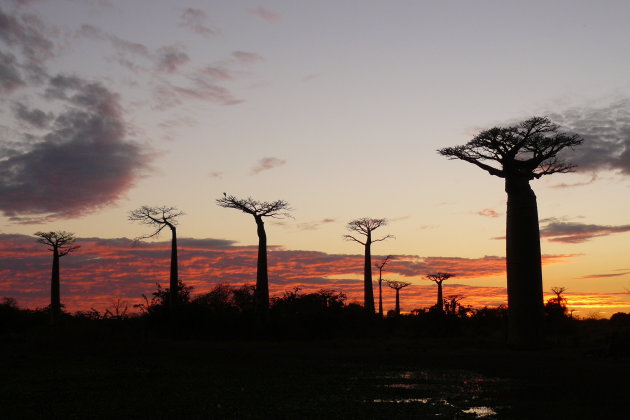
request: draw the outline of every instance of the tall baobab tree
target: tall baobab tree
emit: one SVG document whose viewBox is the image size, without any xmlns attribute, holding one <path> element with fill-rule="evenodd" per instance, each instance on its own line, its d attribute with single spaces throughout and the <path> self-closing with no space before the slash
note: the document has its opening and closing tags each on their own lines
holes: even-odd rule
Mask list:
<svg viewBox="0 0 630 420">
<path fill-rule="evenodd" d="M 574 166 L 557 156 L 564 149 L 579 145 L 583 141 L 578 135 L 563 133 L 558 126 L 545 117 L 534 117 L 513 126 L 492 128 L 481 132 L 465 145 L 440 149 L 438 153 L 451 159 L 459 159 L 475 165 L 493 175 L 504 179 L 507 196 L 506 237 L 506 254 L 508 301 L 508 342 L 517 347 L 538 347 L 542 343 L 543 321 L 543 296 L 540 239 L 536 197 L 530 185 L 530 181 L 550 174 L 571 172 Z"/>
<path fill-rule="evenodd" d="M 446 280 L 455 276 L 455 274 L 444 272 L 437 272 L 431 273 L 426 275 L 425 277 L 430 280 L 436 283 L 438 287 L 437 300 L 436 306 L 441 314 L 444 310 L 443 304 L 444 305 L 443 297 L 442 282 Z"/>
<path fill-rule="evenodd" d="M 559 307 L 566 305 L 567 299 L 562 296 L 562 292 L 563 293 L 567 290 L 566 287 L 552 287 L 551 290 L 556 296 L 556 298 L 552 298 Z"/>
<path fill-rule="evenodd" d="M 385 280 L 388 286 L 396 291 L 395 307 L 395 311 L 396 315 L 400 315 L 400 300 L 399 296 L 400 292 L 401 289 L 410 285 L 412 284 L 409 282 L 389 280 Z"/>
<path fill-rule="evenodd" d="M 389 235 L 376 239 L 372 238 L 372 232 L 382 226 L 387 225 L 387 219 L 360 218 L 352 221 L 347 224 L 347 229 L 366 237 L 361 240 L 352 235 L 344 235 L 344 239 L 354 241 L 364 246 L 365 255 L 364 262 L 364 306 L 365 310 L 372 314 L 374 313 L 374 303 L 372 279 L 371 260 L 371 243 L 382 241 L 394 236 Z"/>
<path fill-rule="evenodd" d="M 151 226 L 153 230 L 149 234 L 138 237 L 137 240 L 152 238 L 158 236 L 164 228 L 168 227 L 171 232 L 171 257 L 169 283 L 169 306 L 172 311 L 179 303 L 180 298 L 178 271 L 177 237 L 176 228 L 178 222 L 178 218 L 185 213 L 174 207 L 164 206 L 156 207 L 143 206 L 135 210 L 129 212 L 128 220 L 138 222 Z"/>
<path fill-rule="evenodd" d="M 220 207 L 236 209 L 253 216 L 257 226 L 257 233 L 259 241 L 258 252 L 256 288 L 254 294 L 255 306 L 255 310 L 260 319 L 265 319 L 269 304 L 269 292 L 268 279 L 267 256 L 267 238 L 264 226 L 264 217 L 279 218 L 290 217 L 289 212 L 292 210 L 287 202 L 282 200 L 277 200 L 272 202 L 258 201 L 251 198 L 240 199 L 232 195 L 228 195 L 224 193 L 224 197 L 216 200 L 216 202 Z"/>
<path fill-rule="evenodd" d="M 382 281 L 383 283 L 382 272 L 384 267 L 389 261 L 392 257 L 389 255 L 379 263 L 374 264 L 379 270 L 379 277 L 378 281 L 379 293 L 379 307 L 378 312 L 379 316 L 383 316 L 382 290 Z"/>
<path fill-rule="evenodd" d="M 65 256 L 79 248 L 79 245 L 74 245 L 76 238 L 74 234 L 66 231 L 60 231 L 42 232 L 40 231 L 33 234 L 38 237 L 37 242 L 44 245 L 49 246 L 48 250 L 52 251 L 53 257 L 51 280 L 51 324 L 55 325 L 61 313 L 60 286 L 60 268 L 59 261 L 61 257 Z"/>
</svg>

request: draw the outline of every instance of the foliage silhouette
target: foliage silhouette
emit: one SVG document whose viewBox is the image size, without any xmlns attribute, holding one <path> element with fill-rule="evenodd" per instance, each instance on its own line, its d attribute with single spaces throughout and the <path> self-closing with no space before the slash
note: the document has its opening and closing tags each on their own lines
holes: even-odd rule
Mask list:
<svg viewBox="0 0 630 420">
<path fill-rule="evenodd" d="M 57 231 L 43 232 L 39 231 L 34 234 L 38 237 L 37 242 L 44 245 L 49 246 L 48 250 L 53 252 L 53 256 L 51 282 L 51 292 L 50 319 L 51 325 L 56 325 L 61 315 L 62 307 L 60 296 L 60 258 L 67 255 L 81 247 L 78 245 L 74 245 L 76 238 L 74 234 L 66 231 Z"/>
<path fill-rule="evenodd" d="M 560 132 L 560 127 L 544 117 L 533 117 L 516 125 L 505 127 L 495 127 L 481 132 L 465 145 L 443 148 L 438 151 L 441 155 L 473 164 L 493 175 L 504 179 L 507 196 L 506 249 L 509 326 L 508 342 L 516 347 L 538 347 L 542 345 L 543 325 L 543 301 L 540 238 L 536 197 L 530 186 L 530 181 L 549 174 L 570 172 L 575 166 L 561 159 L 558 155 L 563 149 L 572 148 L 583 141 L 578 135 Z"/>
<path fill-rule="evenodd" d="M 264 217 L 278 218 L 290 217 L 289 212 L 291 209 L 286 201 L 278 200 L 271 202 L 263 202 L 252 199 L 253 198 L 240 199 L 232 195 L 228 195 L 224 192 L 224 197 L 216 200 L 217 205 L 221 207 L 236 209 L 253 216 L 257 226 L 257 233 L 259 241 L 258 249 L 257 270 L 257 276 L 255 294 L 255 311 L 260 321 L 264 321 L 269 307 L 269 291 L 268 278 L 267 255 L 267 238 L 264 226 Z"/>
<path fill-rule="evenodd" d="M 347 230 L 357 233 L 365 238 L 361 240 L 352 235 L 344 235 L 344 239 L 356 242 L 364 246 L 364 308 L 369 314 L 374 314 L 374 303 L 372 279 L 371 254 L 371 247 L 372 243 L 386 240 L 394 236 L 389 235 L 376 239 L 372 238 L 372 232 L 382 226 L 387 226 L 387 219 L 360 218 L 350 221 L 347 225 Z"/>
<path fill-rule="evenodd" d="M 180 304 L 179 298 L 180 294 L 178 288 L 179 283 L 178 270 L 177 235 L 176 228 L 178 222 L 178 218 L 184 214 L 183 212 L 174 207 L 161 206 L 157 207 L 143 206 L 129 212 L 128 220 L 141 223 L 152 227 L 153 231 L 146 235 L 136 238 L 138 240 L 152 238 L 158 236 L 164 228 L 168 227 L 171 232 L 171 258 L 169 278 L 169 287 L 167 290 L 174 292 L 166 298 L 172 312 L 176 312 L 176 307 Z"/>
</svg>

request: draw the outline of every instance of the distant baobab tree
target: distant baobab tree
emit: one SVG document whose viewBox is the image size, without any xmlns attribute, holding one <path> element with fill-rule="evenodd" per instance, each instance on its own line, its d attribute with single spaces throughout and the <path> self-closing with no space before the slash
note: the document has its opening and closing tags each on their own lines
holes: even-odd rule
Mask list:
<svg viewBox="0 0 630 420">
<path fill-rule="evenodd" d="M 382 226 L 387 225 L 387 219 L 360 218 L 352 221 L 347 224 L 347 229 L 357 233 L 365 237 L 365 240 L 360 240 L 354 236 L 350 235 L 344 235 L 344 239 L 354 241 L 364 246 L 365 255 L 364 262 L 364 307 L 366 311 L 372 314 L 374 313 L 374 303 L 372 279 L 371 260 L 371 243 L 382 241 L 394 237 L 391 235 L 387 235 L 378 239 L 373 239 L 372 232 Z"/>
<path fill-rule="evenodd" d="M 395 311 L 396 315 L 400 315 L 400 300 L 399 296 L 400 292 L 401 289 L 410 285 L 412 284 L 409 282 L 389 280 L 385 280 L 388 286 L 396 291 L 395 307 Z"/>
<path fill-rule="evenodd" d="M 543 296 L 540 239 L 536 197 L 530 185 L 530 181 L 549 174 L 571 172 L 574 166 L 557 156 L 564 149 L 579 145 L 583 141 L 578 135 L 563 133 L 558 126 L 545 117 L 533 117 L 516 125 L 505 127 L 495 127 L 481 132 L 465 145 L 440 149 L 438 153 L 451 159 L 459 159 L 473 164 L 493 175 L 504 179 L 507 196 L 506 237 L 506 254 L 508 301 L 508 340 L 511 345 L 522 347 L 536 347 L 541 345 L 543 330 Z"/>
<path fill-rule="evenodd" d="M 175 310 L 175 307 L 179 304 L 180 298 L 178 271 L 178 260 L 176 227 L 178 223 L 178 218 L 185 213 L 174 207 L 163 206 L 157 207 L 143 206 L 130 212 L 128 218 L 130 220 L 151 226 L 153 230 L 149 234 L 138 237 L 137 240 L 152 238 L 158 236 L 164 228 L 168 227 L 171 232 L 171 258 L 169 282 L 169 306 L 171 310 Z"/>
<path fill-rule="evenodd" d="M 384 260 L 379 263 L 374 264 L 379 270 L 379 277 L 378 281 L 379 293 L 379 307 L 378 312 L 379 316 L 383 316 L 382 290 L 382 281 L 383 283 L 382 272 L 384 267 L 389 261 L 392 258 L 391 255 L 387 255 Z"/>
<path fill-rule="evenodd" d="M 442 285 L 443 281 L 444 281 L 455 276 L 455 274 L 444 272 L 437 272 L 431 273 L 426 275 L 425 277 L 430 280 L 436 283 L 438 287 L 437 298 L 437 302 L 435 306 L 441 314 L 444 312 L 444 305 Z"/>
<path fill-rule="evenodd" d="M 259 241 L 258 252 L 256 288 L 254 294 L 255 306 L 255 310 L 260 319 L 265 319 L 269 306 L 269 293 L 267 259 L 267 238 L 264 226 L 264 217 L 278 218 L 290 217 L 289 213 L 291 209 L 286 201 L 278 200 L 272 202 L 258 201 L 251 198 L 240 199 L 232 195 L 228 195 L 224 192 L 224 197 L 216 200 L 216 202 L 220 207 L 237 209 L 254 217 L 257 227 L 257 233 Z"/>
<path fill-rule="evenodd" d="M 567 299 L 562 296 L 562 292 L 563 293 L 567 290 L 566 287 L 552 287 L 551 290 L 556 296 L 556 298 L 552 298 L 558 306 L 565 306 L 567 301 Z"/>
<path fill-rule="evenodd" d="M 58 322 L 61 312 L 60 285 L 60 268 L 59 259 L 78 249 L 80 245 L 74 245 L 76 239 L 74 234 L 66 231 L 58 231 L 42 232 L 40 231 L 33 234 L 38 237 L 37 242 L 44 245 L 49 246 L 48 250 L 52 251 L 53 255 L 51 282 L 51 303 L 50 308 L 51 320 L 51 324 L 54 325 Z"/>
</svg>

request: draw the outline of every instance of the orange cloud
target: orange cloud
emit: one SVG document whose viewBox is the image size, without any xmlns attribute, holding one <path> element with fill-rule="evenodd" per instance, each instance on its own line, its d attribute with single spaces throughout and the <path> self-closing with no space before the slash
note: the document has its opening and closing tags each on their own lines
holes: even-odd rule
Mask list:
<svg viewBox="0 0 630 420">
<path fill-rule="evenodd" d="M 170 242 L 136 242 L 125 238 L 113 239 L 84 238 L 77 241 L 81 246 L 79 251 L 61 259 L 61 287 L 62 301 L 70 311 L 96 308 L 102 311 L 118 298 L 139 304 L 142 294 L 148 295 L 156 289 L 155 283 L 168 284 L 170 253 Z M 341 290 L 352 300 L 362 300 L 362 286 L 363 255 L 331 254 L 316 251 L 286 250 L 280 247 L 270 247 L 268 256 L 271 293 L 277 295 L 295 287 L 300 287 L 305 291 L 314 291 L 322 288 Z M 235 246 L 228 240 L 181 238 L 179 242 L 179 256 L 180 278 L 198 293 L 207 291 L 220 281 L 235 284 L 254 284 L 256 275 L 257 246 Z M 0 239 L 0 295 L 15 297 L 21 306 L 31 308 L 45 306 L 49 303 L 49 289 L 51 262 L 51 254 L 30 236 L 1 234 Z M 473 259 L 453 257 L 422 257 L 398 254 L 383 272 L 387 278 L 399 276 L 420 277 L 432 271 L 448 271 L 457 274 L 459 280 L 503 275 L 506 263 L 502 257 L 490 256 Z M 505 289 L 445 284 L 445 294 L 463 294 L 472 306 L 501 304 L 505 301 Z M 435 291 L 433 285 L 420 281 L 402 292 L 403 311 L 433 305 Z M 564 261 L 568 256 L 544 256 L 544 264 Z M 393 292 L 386 288 L 384 292 L 386 303 L 393 299 Z"/>
</svg>

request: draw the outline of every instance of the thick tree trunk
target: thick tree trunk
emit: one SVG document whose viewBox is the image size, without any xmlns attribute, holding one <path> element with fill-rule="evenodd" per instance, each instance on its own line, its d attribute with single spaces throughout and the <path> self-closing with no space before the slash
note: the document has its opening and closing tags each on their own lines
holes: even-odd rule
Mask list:
<svg viewBox="0 0 630 420">
<path fill-rule="evenodd" d="M 395 311 L 396 315 L 400 315 L 400 304 L 399 293 L 400 289 L 396 289 L 396 296 Z"/>
<path fill-rule="evenodd" d="M 51 324 L 54 325 L 58 322 L 61 312 L 60 289 L 60 277 L 59 260 L 60 258 L 58 248 L 54 246 L 53 251 L 53 259 L 51 279 L 51 307 L 50 305 Z"/>
<path fill-rule="evenodd" d="M 378 284 L 379 288 L 379 308 L 378 312 L 381 317 L 383 316 L 383 311 L 382 292 L 382 279 L 380 275 L 379 276 L 379 280 Z"/>
<path fill-rule="evenodd" d="M 508 299 L 508 343 L 513 346 L 523 348 L 534 348 L 542 346 L 544 313 L 540 239 L 536 197 L 529 184 L 529 180 L 518 177 L 506 178 L 505 187 L 508 196 L 506 226 L 506 255 Z"/>
<path fill-rule="evenodd" d="M 436 283 L 438 287 L 437 299 L 437 303 L 436 305 L 440 313 L 444 311 L 443 302 L 442 282 L 443 281 L 437 281 Z"/>
<path fill-rule="evenodd" d="M 259 240 L 257 270 L 257 277 L 255 295 L 255 309 L 260 318 L 265 319 L 269 304 L 268 270 L 267 267 L 267 239 L 263 219 L 259 216 L 255 216 L 257 227 L 257 232 Z"/>
<path fill-rule="evenodd" d="M 365 253 L 364 276 L 364 307 L 367 312 L 374 315 L 374 302 L 372 281 L 371 260 L 371 236 L 369 232 L 368 233 L 365 244 Z"/>
<path fill-rule="evenodd" d="M 170 306 L 172 311 L 179 304 L 180 296 L 179 291 L 178 268 L 177 241 L 176 229 L 175 226 L 169 225 L 172 233 L 171 259 L 170 272 Z"/>
</svg>

